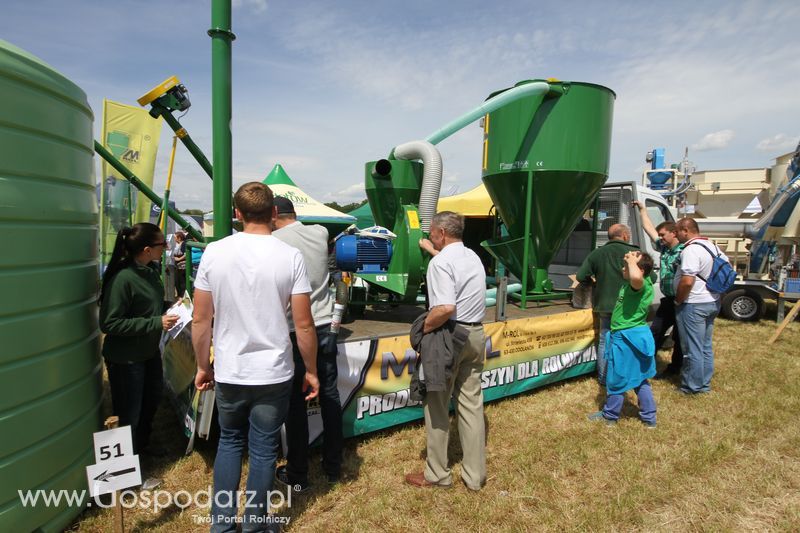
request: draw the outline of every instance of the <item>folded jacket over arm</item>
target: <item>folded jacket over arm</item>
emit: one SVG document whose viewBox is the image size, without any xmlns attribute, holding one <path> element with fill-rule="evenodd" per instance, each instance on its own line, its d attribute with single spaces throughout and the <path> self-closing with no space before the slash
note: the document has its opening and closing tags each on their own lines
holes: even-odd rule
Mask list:
<svg viewBox="0 0 800 533">
<path fill-rule="evenodd" d="M 425 312 L 413 322 L 410 332 L 410 340 L 412 348 L 420 355 L 419 362 L 416 366 L 411 381 L 410 396 L 412 400 L 421 401 L 427 391 L 439 392 L 448 390 L 453 378 L 452 372 L 454 360 L 461 352 L 469 336 L 469 330 L 451 320 L 435 330 L 428 333 L 423 333 L 425 319 L 429 313 Z"/>
</svg>

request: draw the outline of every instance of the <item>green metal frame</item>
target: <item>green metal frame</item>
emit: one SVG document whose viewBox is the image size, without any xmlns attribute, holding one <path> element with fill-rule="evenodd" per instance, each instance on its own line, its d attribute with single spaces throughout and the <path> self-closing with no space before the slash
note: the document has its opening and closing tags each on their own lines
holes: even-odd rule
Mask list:
<svg viewBox="0 0 800 533">
<path fill-rule="evenodd" d="M 526 293 L 522 291 L 519 293 L 510 293 L 509 295 L 512 299 L 520 301 L 520 309 L 527 309 L 527 302 L 537 302 L 571 298 L 573 292 L 567 291 L 554 291 L 546 293 L 538 293 L 532 292 Z"/>
<path fill-rule="evenodd" d="M 543 301 L 570 298 L 572 292 L 564 291 L 553 291 L 553 285 L 546 268 L 535 268 L 533 281 L 529 279 L 529 268 L 531 239 L 529 238 L 531 234 L 532 200 L 534 193 L 534 172 L 527 172 L 527 190 L 530 191 L 526 198 L 523 255 L 523 266 L 521 283 L 523 288 L 519 293 L 514 293 L 510 295 L 513 299 L 520 301 L 520 307 L 526 310 L 528 301 Z"/>
</svg>

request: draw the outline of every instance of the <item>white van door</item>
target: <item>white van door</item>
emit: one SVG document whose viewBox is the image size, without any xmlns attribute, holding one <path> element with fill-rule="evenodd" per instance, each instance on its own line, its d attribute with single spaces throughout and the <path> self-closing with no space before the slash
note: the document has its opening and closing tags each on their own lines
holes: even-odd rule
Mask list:
<svg viewBox="0 0 800 533">
<path fill-rule="evenodd" d="M 644 203 L 647 213 L 654 227 L 666 221 L 674 222 L 674 218 L 665 199 L 658 193 L 650 189 L 640 186 L 635 185 L 634 189 L 638 200 Z M 632 225 L 632 232 L 639 235 L 631 239 L 637 239 L 642 250 L 650 254 L 654 262 L 654 273 L 655 271 L 659 279 L 654 284 L 655 293 L 654 296 L 654 304 L 658 304 L 663 296 L 660 286 L 660 255 L 653 242 L 646 233 L 642 225 L 641 216 L 636 208 L 634 215 L 635 222 Z"/>
</svg>

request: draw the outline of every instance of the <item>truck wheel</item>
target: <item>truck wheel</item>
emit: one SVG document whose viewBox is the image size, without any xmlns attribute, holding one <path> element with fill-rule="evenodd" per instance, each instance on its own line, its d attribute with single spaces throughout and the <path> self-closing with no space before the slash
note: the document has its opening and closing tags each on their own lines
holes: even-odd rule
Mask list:
<svg viewBox="0 0 800 533">
<path fill-rule="evenodd" d="M 754 321 L 758 320 L 764 315 L 765 305 L 763 298 L 754 292 L 750 292 L 744 289 L 736 289 L 725 294 L 722 299 L 721 310 L 723 316 L 732 320 L 739 321 Z"/>
</svg>

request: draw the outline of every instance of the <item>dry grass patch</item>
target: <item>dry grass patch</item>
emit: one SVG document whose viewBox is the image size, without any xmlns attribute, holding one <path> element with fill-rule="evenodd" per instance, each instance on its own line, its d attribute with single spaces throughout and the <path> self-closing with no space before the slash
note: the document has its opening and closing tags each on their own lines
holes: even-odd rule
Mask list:
<svg viewBox="0 0 800 533">
<path fill-rule="evenodd" d="M 598 408 L 605 396 L 592 378 L 584 377 L 485 406 L 490 438 L 487 451 L 489 481 L 481 493 L 472 493 L 461 484 L 459 464 L 455 464 L 453 489 L 420 489 L 404 485 L 403 474 L 422 469 L 425 438 L 423 425 L 415 424 L 346 441 L 344 482 L 330 488 L 325 485 L 316 454 L 312 456 L 312 478 L 316 489 L 307 497 L 295 497 L 292 508 L 283 511 L 292 517 L 291 531 L 459 531 L 591 530 L 604 531 L 749 530 L 800 531 L 800 433 L 796 427 L 800 404 L 800 323 L 791 324 L 773 347 L 764 345 L 776 326 L 772 320 L 747 325 L 718 319 L 715 335 L 716 369 L 711 394 L 687 398 L 675 391 L 675 382 L 654 381 L 654 392 L 658 406 L 658 428 L 648 431 L 637 421 L 634 405 L 626 403 L 622 419 L 615 429 L 588 422 L 584 415 Z M 206 449 L 185 458 L 178 458 L 184 442 L 177 432 L 175 417 L 166 409 L 160 414 L 161 430 L 173 440 L 174 457 L 150 467 L 164 481 L 163 490 L 198 490 L 210 484 L 213 449 Z M 128 525 L 139 531 L 206 531 L 208 526 L 194 524 L 193 517 L 205 514 L 205 510 L 172 508 L 158 512 L 138 511 L 129 513 Z M 74 528 L 80 531 L 107 531 L 111 517 L 108 511 L 89 510 Z M 461 455 L 454 428 L 450 457 L 458 461 Z M 663 351 L 658 356 L 664 365 L 670 354 Z"/>
</svg>

